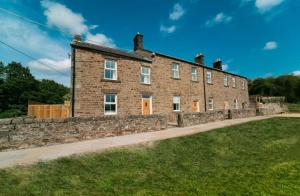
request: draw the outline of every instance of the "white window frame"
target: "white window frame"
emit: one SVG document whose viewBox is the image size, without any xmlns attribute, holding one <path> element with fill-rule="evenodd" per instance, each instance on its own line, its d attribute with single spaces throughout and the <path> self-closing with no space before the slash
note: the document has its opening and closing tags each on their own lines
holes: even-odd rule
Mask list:
<svg viewBox="0 0 300 196">
<path fill-rule="evenodd" d="M 236 99 L 234 99 L 234 108 L 237 109 L 238 109 L 238 100 Z"/>
<path fill-rule="evenodd" d="M 180 74 L 179 67 L 180 65 L 176 63 L 172 63 L 172 78 L 179 79 L 180 78 Z M 176 68 L 173 67 L 176 66 Z"/>
<path fill-rule="evenodd" d="M 210 97 L 208 100 L 208 110 L 213 111 L 214 109 L 214 102 L 213 97 Z"/>
<path fill-rule="evenodd" d="M 228 76 L 226 75 L 224 75 L 224 86 L 227 87 L 228 87 Z"/>
<path fill-rule="evenodd" d="M 191 80 L 193 81 L 197 81 L 198 80 L 197 77 L 197 67 L 193 66 L 191 68 Z M 195 70 L 195 72 L 192 71 Z"/>
<path fill-rule="evenodd" d="M 245 90 L 245 80 L 243 80 L 241 81 L 242 89 L 243 90 Z"/>
<path fill-rule="evenodd" d="M 232 79 L 232 87 L 235 88 L 236 88 L 236 78 L 234 76 Z"/>
<path fill-rule="evenodd" d="M 118 76 L 117 78 L 117 61 L 108 59 L 105 59 L 104 66 L 104 79 L 109 80 L 117 80 Z M 107 70 L 111 70 L 115 72 L 115 77 L 111 78 L 106 78 L 105 71 Z M 111 68 L 107 68 L 106 65 L 106 64 L 108 61 L 116 63 L 115 64 L 115 69 Z"/>
<path fill-rule="evenodd" d="M 211 71 L 207 71 L 206 74 L 207 82 L 208 84 L 212 84 L 212 72 Z"/>
<path fill-rule="evenodd" d="M 117 94 L 112 93 L 108 93 L 104 95 L 104 115 L 116 115 L 117 113 L 118 104 L 116 103 L 118 103 L 117 98 Z M 116 108 L 115 112 L 106 112 L 105 109 L 105 105 L 107 104 L 115 104 L 115 108 Z M 115 97 L 115 102 L 106 102 L 106 96 L 108 95 L 114 95 Z"/>
<path fill-rule="evenodd" d="M 146 66 L 141 66 L 141 83 L 146 84 L 151 84 L 151 68 Z M 149 81 L 148 82 L 142 81 L 143 76 L 142 78 L 143 75 L 145 77 L 143 78 L 148 77 L 149 79 Z M 143 73 L 143 68 L 148 70 L 148 74 Z"/>
<path fill-rule="evenodd" d="M 175 112 L 179 112 L 181 108 L 181 104 L 179 103 L 181 103 L 180 96 L 173 96 L 173 102 L 172 100 L 173 105 L 172 103 L 173 111 Z M 178 109 L 176 110 L 174 110 L 174 104 L 178 104 Z M 175 102 L 175 99 L 178 98 L 178 102 Z"/>
</svg>

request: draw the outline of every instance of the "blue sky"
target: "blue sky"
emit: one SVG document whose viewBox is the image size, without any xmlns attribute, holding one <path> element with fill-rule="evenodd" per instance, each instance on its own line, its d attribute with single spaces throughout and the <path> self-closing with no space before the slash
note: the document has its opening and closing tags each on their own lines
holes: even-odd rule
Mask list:
<svg viewBox="0 0 300 196">
<path fill-rule="evenodd" d="M 243 75 L 252 79 L 258 77 L 277 76 L 283 74 L 300 74 L 300 27 L 299 23 L 300 17 L 300 1 L 294 0 L 188 0 L 180 1 L 168 0 L 130 1 L 112 0 L 108 1 L 86 0 L 69 1 L 65 0 L 48 1 L 28 0 L 0 0 L 0 40 L 5 42 L 17 48 L 38 59 L 38 62 L 27 58 L 0 44 L 0 60 L 6 63 L 13 61 L 22 62 L 25 66 L 29 66 L 33 74 L 38 78 L 44 78 L 53 79 L 68 86 L 70 81 L 69 76 L 70 62 L 69 58 L 71 35 L 81 34 L 83 38 L 108 46 L 131 51 L 134 44 L 132 40 L 137 31 L 144 35 L 144 48 L 192 61 L 197 53 L 203 53 L 205 57 L 205 62 L 209 67 L 216 58 L 221 58 L 227 71 Z M 1 8 L 11 11 L 41 24 L 35 24 L 17 17 L 2 10 Z M 45 64 L 54 68 L 50 70 Z"/>
</svg>

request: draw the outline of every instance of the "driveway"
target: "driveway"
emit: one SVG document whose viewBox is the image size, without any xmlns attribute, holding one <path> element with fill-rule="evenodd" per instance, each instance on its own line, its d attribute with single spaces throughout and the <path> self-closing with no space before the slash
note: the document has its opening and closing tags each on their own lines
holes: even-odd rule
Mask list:
<svg viewBox="0 0 300 196">
<path fill-rule="evenodd" d="M 100 152 L 111 148 L 115 148 L 120 147 L 162 140 L 170 138 L 180 137 L 194 134 L 204 132 L 218 128 L 227 127 L 233 125 L 241 124 L 252 121 L 268 119 L 276 116 L 285 117 L 300 117 L 300 114 L 281 114 L 283 115 L 266 116 L 262 116 L 222 121 L 198 125 L 196 126 L 180 128 L 171 128 L 161 131 L 134 134 L 122 136 L 110 137 L 84 141 L 73 143 L 62 144 L 28 149 L 8 151 L 4 152 L 0 152 L 0 168 L 11 167 L 10 166 L 31 164 L 40 161 L 46 161 L 56 159 L 62 157 L 78 154 L 88 153 L 95 152 Z"/>
</svg>

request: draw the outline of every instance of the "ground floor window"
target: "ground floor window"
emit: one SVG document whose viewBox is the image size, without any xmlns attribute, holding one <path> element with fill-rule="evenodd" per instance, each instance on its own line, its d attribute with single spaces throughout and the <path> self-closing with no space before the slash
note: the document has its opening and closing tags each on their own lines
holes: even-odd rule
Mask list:
<svg viewBox="0 0 300 196">
<path fill-rule="evenodd" d="M 104 114 L 107 115 L 112 115 L 117 114 L 117 95 L 115 94 L 105 94 L 104 97 Z"/>
<path fill-rule="evenodd" d="M 211 96 L 208 100 L 208 110 L 213 110 L 214 108 L 214 104 L 213 99 Z"/>
<path fill-rule="evenodd" d="M 234 105 L 235 109 L 238 109 L 238 100 L 236 98 L 234 101 Z"/>
<path fill-rule="evenodd" d="M 173 111 L 180 111 L 180 97 L 178 96 L 174 96 L 173 99 Z"/>
</svg>

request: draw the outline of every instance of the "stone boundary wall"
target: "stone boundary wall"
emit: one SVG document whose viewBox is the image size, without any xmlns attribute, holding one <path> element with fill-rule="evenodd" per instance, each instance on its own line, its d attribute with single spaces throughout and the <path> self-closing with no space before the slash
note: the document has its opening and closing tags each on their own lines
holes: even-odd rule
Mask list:
<svg viewBox="0 0 300 196">
<path fill-rule="evenodd" d="M 179 113 L 178 116 L 178 126 L 181 127 L 193 126 L 195 125 L 204 124 L 210 122 L 220 121 L 228 119 L 234 119 L 241 118 L 252 117 L 256 116 L 256 110 L 254 109 L 242 109 L 238 110 L 219 110 L 211 111 L 204 113 Z"/>
<path fill-rule="evenodd" d="M 19 149 L 42 146 L 63 143 L 74 142 L 83 140 L 100 138 L 105 137 L 123 135 L 129 134 L 162 130 L 167 128 L 167 117 L 162 115 L 150 115 L 148 116 L 111 116 L 87 118 L 81 118 L 79 117 L 63 119 L 46 119 L 22 118 L 4 119 L 0 120 L 0 151 L 11 149 Z"/>
</svg>

